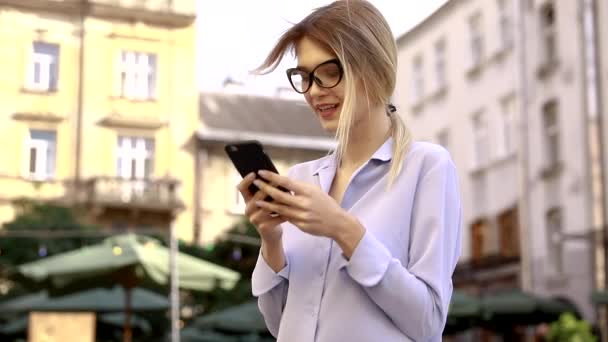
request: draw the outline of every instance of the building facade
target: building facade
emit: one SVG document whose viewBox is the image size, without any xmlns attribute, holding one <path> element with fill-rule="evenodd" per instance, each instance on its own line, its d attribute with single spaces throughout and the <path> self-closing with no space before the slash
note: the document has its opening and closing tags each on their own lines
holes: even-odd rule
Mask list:
<svg viewBox="0 0 608 342">
<path fill-rule="evenodd" d="M 191 241 L 194 169 L 192 137 L 198 122 L 198 100 L 193 70 L 195 63 L 195 0 L 158 1 L 60 0 L 0 0 L 0 37 L 3 60 L 0 93 L 4 113 L 0 118 L 0 138 L 7 151 L 0 156 L 0 222 L 8 221 L 15 216 L 14 200 L 21 198 L 58 201 L 83 209 L 87 220 L 108 229 L 166 229 L 174 223 L 180 238 Z"/>
<path fill-rule="evenodd" d="M 588 320 L 596 320 L 590 297 L 596 280 L 593 231 L 601 228 L 593 226 L 586 95 L 588 91 L 586 74 L 583 15 L 583 1 L 527 0 L 449 0 L 426 20 L 398 39 L 399 55 L 398 83 L 394 99 L 417 139 L 438 142 L 451 152 L 459 172 L 464 210 L 463 255 L 454 277 L 455 286 L 477 294 L 489 293 L 505 288 L 522 286 L 527 290 L 546 296 L 563 298 L 574 302 Z M 605 1 L 591 1 L 598 6 L 596 23 L 605 36 L 607 18 Z M 606 43 L 604 38 L 601 81 L 607 83 L 606 60 Z M 605 84 L 602 89 L 605 99 L 607 90 Z"/>
</svg>

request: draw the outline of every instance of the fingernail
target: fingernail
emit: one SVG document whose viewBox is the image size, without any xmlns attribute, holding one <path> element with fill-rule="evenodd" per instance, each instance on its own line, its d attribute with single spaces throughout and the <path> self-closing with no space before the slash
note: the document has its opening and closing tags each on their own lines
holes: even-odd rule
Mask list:
<svg viewBox="0 0 608 342">
<path fill-rule="evenodd" d="M 264 170 L 259 170 L 258 173 L 262 176 L 268 175 L 268 171 Z"/>
<path fill-rule="evenodd" d="M 257 186 L 261 185 L 262 183 L 261 181 L 256 179 L 256 180 L 253 181 L 253 185 L 254 184 Z"/>
<path fill-rule="evenodd" d="M 258 200 L 255 202 L 256 206 L 261 207 L 263 205 L 264 201 L 260 200 Z"/>
</svg>

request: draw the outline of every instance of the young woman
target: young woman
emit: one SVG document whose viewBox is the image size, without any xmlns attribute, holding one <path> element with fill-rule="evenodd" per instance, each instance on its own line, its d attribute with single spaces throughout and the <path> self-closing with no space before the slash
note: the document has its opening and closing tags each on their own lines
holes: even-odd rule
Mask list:
<svg viewBox="0 0 608 342">
<path fill-rule="evenodd" d="M 451 278 L 460 253 L 461 229 L 461 207 L 456 170 L 448 152 L 438 145 L 411 141 L 409 132 L 395 108 L 388 102 L 396 83 L 397 54 L 395 40 L 386 21 L 375 7 L 363 0 L 342 0 L 317 9 L 283 35 L 258 71 L 265 72 L 274 69 L 288 50 L 293 50 L 297 58 L 297 67 L 287 70 L 289 80 L 295 90 L 303 95 L 324 128 L 337 134 L 338 147 L 326 157 L 294 166 L 286 176 L 260 171 L 261 180 L 250 173 L 238 186 L 247 204 L 246 215 L 257 228 L 262 241 L 261 253 L 252 277 L 252 289 L 269 329 L 279 342 L 440 341 L 445 323 L 452 290 Z M 262 190 L 252 196 L 247 190 L 252 182 Z M 289 189 L 291 194 L 280 191 L 278 185 Z M 274 198 L 272 202 L 263 201 L 267 194 Z"/>
</svg>

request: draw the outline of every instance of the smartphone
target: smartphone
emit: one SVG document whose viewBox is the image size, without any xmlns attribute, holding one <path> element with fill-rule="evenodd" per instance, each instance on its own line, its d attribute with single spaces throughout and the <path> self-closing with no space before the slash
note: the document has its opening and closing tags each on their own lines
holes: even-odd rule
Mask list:
<svg viewBox="0 0 608 342">
<path fill-rule="evenodd" d="M 256 174 L 256 178 L 260 178 L 257 171 L 265 170 L 278 173 L 277 169 L 270 158 L 266 153 L 262 145 L 259 141 L 251 140 L 253 141 L 245 141 L 230 143 L 225 146 L 225 151 L 231 160 L 235 167 L 242 177 L 244 177 L 253 172 Z M 256 193 L 259 189 L 254 184 L 250 184 L 249 190 L 252 195 Z M 280 187 L 278 189 L 290 193 L 287 189 Z M 268 195 L 265 200 L 270 201 L 273 199 Z"/>
</svg>

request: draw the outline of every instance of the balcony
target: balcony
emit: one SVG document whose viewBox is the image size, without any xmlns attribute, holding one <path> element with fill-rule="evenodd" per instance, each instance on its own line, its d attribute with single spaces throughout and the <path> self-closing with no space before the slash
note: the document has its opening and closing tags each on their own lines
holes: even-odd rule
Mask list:
<svg viewBox="0 0 608 342">
<path fill-rule="evenodd" d="M 86 181 L 79 187 L 78 196 L 78 202 L 87 204 L 97 208 L 131 209 L 141 211 L 170 212 L 175 212 L 183 208 L 183 203 L 179 197 L 179 181 L 171 179 L 125 179 L 117 177 L 96 177 Z"/>
<path fill-rule="evenodd" d="M 0 0 L 0 5 L 7 5 L 41 11 L 51 11 L 64 14 L 75 14 L 84 13 L 92 16 L 110 19 L 132 21 L 140 21 L 152 24 L 173 27 L 183 27 L 191 25 L 194 21 L 196 14 L 196 0 Z"/>
</svg>

